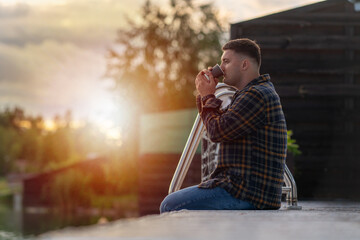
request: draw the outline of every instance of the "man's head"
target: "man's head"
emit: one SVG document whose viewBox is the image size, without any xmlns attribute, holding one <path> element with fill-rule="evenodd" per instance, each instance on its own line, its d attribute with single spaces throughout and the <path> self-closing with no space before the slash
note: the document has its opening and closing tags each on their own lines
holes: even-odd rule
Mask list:
<svg viewBox="0 0 360 240">
<path fill-rule="evenodd" d="M 261 53 L 260 48 L 258 44 L 251 40 L 246 38 L 245 38 L 228 41 L 222 48 L 224 52 L 222 56 L 222 62 L 221 67 L 225 74 L 224 82 L 230 85 L 238 87 L 243 87 L 251 80 L 259 75 L 259 71 L 261 63 Z"/>
</svg>

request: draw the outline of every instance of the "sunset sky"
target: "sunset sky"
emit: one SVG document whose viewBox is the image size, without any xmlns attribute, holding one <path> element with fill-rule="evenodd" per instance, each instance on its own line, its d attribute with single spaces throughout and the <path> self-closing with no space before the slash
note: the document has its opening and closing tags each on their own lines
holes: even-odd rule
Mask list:
<svg viewBox="0 0 360 240">
<path fill-rule="evenodd" d="M 113 103 L 114 97 L 109 89 L 113 85 L 110 80 L 103 78 L 106 67 L 105 53 L 108 47 L 112 46 L 116 37 L 116 30 L 126 26 L 125 15 L 135 18 L 145 0 L 0 0 L 0 109 L 7 107 L 20 106 L 29 114 L 51 118 L 56 114 L 64 115 L 67 110 L 71 110 L 75 119 L 87 120 L 105 125 L 117 125 L 114 117 L 115 113 L 125 114 L 126 108 L 117 111 Z M 319 1 L 309 0 L 214 0 L 221 14 L 229 16 L 230 23 L 233 23 L 308 4 Z M 163 3 L 168 1 L 161 0 L 152 2 Z M 198 0 L 197 3 L 206 1 Z"/>
</svg>

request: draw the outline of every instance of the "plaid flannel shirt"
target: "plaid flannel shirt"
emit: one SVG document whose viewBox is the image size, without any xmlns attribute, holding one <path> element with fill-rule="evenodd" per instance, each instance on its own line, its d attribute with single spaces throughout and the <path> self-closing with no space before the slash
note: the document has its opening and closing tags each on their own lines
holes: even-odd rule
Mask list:
<svg viewBox="0 0 360 240">
<path fill-rule="evenodd" d="M 270 76 L 266 74 L 251 81 L 244 89 L 236 91 L 229 106 L 224 110 L 220 109 L 222 101 L 216 98 L 211 98 L 206 101 L 205 105 L 198 104 L 201 117 L 211 140 L 214 142 L 220 142 L 219 161 L 215 170 L 211 175 L 210 179 L 200 184 L 199 188 L 213 188 L 219 186 L 223 188 L 236 198 L 250 202 L 258 209 L 279 209 L 281 205 L 281 199 L 287 144 L 287 132 L 285 119 L 279 97 L 270 81 Z"/>
</svg>

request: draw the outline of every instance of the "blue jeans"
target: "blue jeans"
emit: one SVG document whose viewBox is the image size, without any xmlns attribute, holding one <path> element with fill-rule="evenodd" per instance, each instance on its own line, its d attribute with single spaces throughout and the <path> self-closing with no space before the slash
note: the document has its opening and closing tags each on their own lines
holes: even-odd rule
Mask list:
<svg viewBox="0 0 360 240">
<path fill-rule="evenodd" d="M 196 186 L 186 188 L 182 189 L 167 196 L 163 201 L 160 206 L 160 213 L 181 210 L 181 209 L 196 210 L 254 210 L 256 209 L 251 203 L 238 199 L 234 197 L 221 187 L 217 187 L 212 189 L 199 188 Z"/>
</svg>

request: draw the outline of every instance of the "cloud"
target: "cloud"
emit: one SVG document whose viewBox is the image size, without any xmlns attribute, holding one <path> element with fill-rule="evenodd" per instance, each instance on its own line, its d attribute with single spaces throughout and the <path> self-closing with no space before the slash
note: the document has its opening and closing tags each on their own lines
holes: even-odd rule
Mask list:
<svg viewBox="0 0 360 240">
<path fill-rule="evenodd" d="M 117 29 L 126 25 L 124 14 L 135 15 L 142 0 L 124 1 L 88 1 L 78 0 L 76 1 L 67 1 L 60 5 L 48 4 L 39 5 L 23 4 L 5 6 L 1 6 L 0 11 L 5 16 L 16 15 L 15 12 L 19 14 L 18 18 L 0 18 L 0 42 L 21 46 L 30 43 L 38 44 L 45 40 L 50 39 L 61 42 L 72 42 L 78 45 L 90 47 L 95 47 L 100 45 L 112 43 L 115 39 Z M 25 10 L 19 11 L 26 8 L 26 15 Z"/>
<path fill-rule="evenodd" d="M 64 112 L 69 109 L 76 113 L 75 116 L 88 117 L 93 113 L 103 114 L 103 111 L 108 110 L 111 105 L 111 96 L 108 89 L 109 83 L 102 79 L 105 69 L 106 63 L 103 55 L 99 53 L 86 49 L 82 48 L 70 43 L 60 43 L 53 41 L 46 41 L 41 44 L 34 45 L 30 44 L 24 47 L 10 46 L 0 44 L 0 51 L 4 57 L 1 62 L 0 66 L 0 102 L 2 106 L 7 106 L 20 105 L 30 112 L 38 114 L 43 113 L 48 117 Z"/>
<path fill-rule="evenodd" d="M 24 3 L 17 3 L 16 5 L 10 6 L 6 6 L 0 3 L 0 19 L 7 18 L 16 18 L 23 17 L 28 15 L 30 11 L 30 6 Z"/>
<path fill-rule="evenodd" d="M 113 109 L 112 96 L 107 88 L 110 83 L 101 79 L 106 67 L 105 53 L 106 47 L 114 43 L 117 29 L 125 25 L 124 13 L 131 14 L 137 10 L 139 0 L 125 1 L 90 1 L 79 0 L 75 1 L 65 1 L 57 5 L 46 3 L 42 4 L 29 1 L 28 4 L 0 5 L 0 55 L 0 107 L 18 105 L 30 112 L 36 114 L 42 114 L 49 117 L 69 109 L 73 110 L 75 116 L 86 118 L 109 114 Z"/>
</svg>

